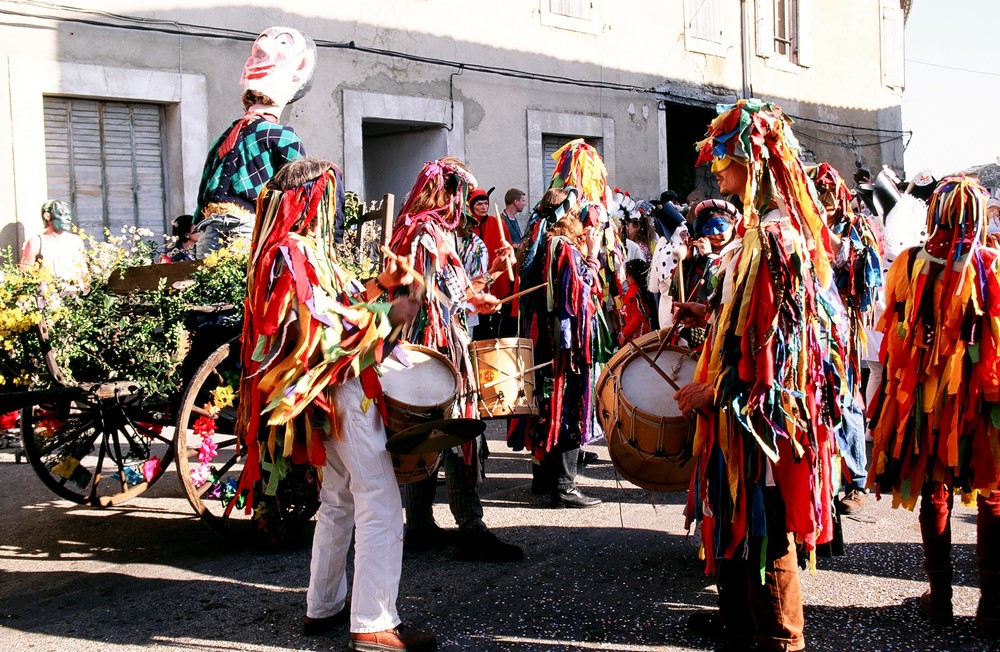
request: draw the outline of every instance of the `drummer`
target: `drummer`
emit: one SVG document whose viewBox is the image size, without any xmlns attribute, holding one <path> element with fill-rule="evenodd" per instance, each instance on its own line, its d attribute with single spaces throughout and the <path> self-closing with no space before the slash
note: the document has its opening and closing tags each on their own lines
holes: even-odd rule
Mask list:
<svg viewBox="0 0 1000 652">
<path fill-rule="evenodd" d="M 468 193 L 475 189 L 476 180 L 460 160 L 450 157 L 425 163 L 395 222 L 390 248 L 397 256 L 414 256 L 414 267 L 428 285 L 417 293 L 422 298 L 418 318 L 403 332 L 407 341 L 435 349 L 448 357 L 458 370 L 462 381 L 458 399 L 459 417 L 476 418 L 478 413 L 468 349 L 470 337 L 466 319 L 467 310 L 482 314 L 495 314 L 502 306 L 493 295 L 481 291 L 482 277 L 473 284 L 464 268 L 455 231 L 465 216 Z M 460 560 L 506 562 L 524 559 L 521 547 L 500 541 L 486 526 L 479 491 L 488 450 L 484 435 L 476 439 L 444 452 L 442 463 L 447 481 L 449 506 L 459 527 L 457 535 L 438 526 L 433 517 L 433 504 L 437 487 L 437 473 L 424 480 L 405 485 L 404 494 L 407 522 L 404 548 L 410 552 L 455 545 L 455 557 Z"/>
<path fill-rule="evenodd" d="M 818 294 L 831 278 L 830 234 L 823 218 L 823 209 L 808 183 L 789 124 L 779 107 L 756 100 L 739 100 L 735 105 L 720 108 L 720 115 L 710 126 L 709 137 L 700 143 L 699 163 L 712 162 L 721 192 L 739 196 L 745 209 L 738 231 L 740 237 L 722 262 L 721 288 L 710 303 L 711 327 L 693 381 L 674 396 L 685 415 L 697 415 L 697 429 L 693 445 L 696 463 L 686 514 L 701 527 L 707 571 L 715 572 L 719 595 L 719 612 L 693 614 L 688 626 L 704 635 L 728 638 L 733 649 L 803 650 L 803 609 L 797 562 L 797 545 L 808 551 L 832 539 L 831 480 L 824 471 L 831 465 L 833 398 L 827 395 L 826 357 L 818 328 L 805 328 L 820 318 Z"/>
<path fill-rule="evenodd" d="M 239 491 L 249 490 L 248 504 L 256 504 L 252 494 L 263 481 L 261 470 L 267 467 L 270 479 L 280 478 L 293 462 L 305 458 L 323 471 L 321 503 L 314 535 L 304 634 L 323 634 L 349 621 L 351 650 L 432 650 L 437 646 L 434 635 L 400 624 L 396 603 L 402 560 L 402 508 L 389 453 L 385 450 L 384 407 L 375 367 L 396 331 L 416 315 L 417 303 L 405 298 L 394 301 L 389 310 L 372 307 L 384 288 L 410 283 L 413 278 L 390 262 L 379 276 L 362 284 L 336 263 L 333 232 L 342 182 L 339 170 L 327 161 L 303 157 L 284 166 L 261 192 L 249 271 L 242 353 L 243 372 L 237 432 L 245 433 L 246 465 Z M 348 602 L 346 567 L 353 529 L 356 533 L 353 591 Z M 274 495 L 279 483 L 267 481 L 264 493 Z"/>
</svg>

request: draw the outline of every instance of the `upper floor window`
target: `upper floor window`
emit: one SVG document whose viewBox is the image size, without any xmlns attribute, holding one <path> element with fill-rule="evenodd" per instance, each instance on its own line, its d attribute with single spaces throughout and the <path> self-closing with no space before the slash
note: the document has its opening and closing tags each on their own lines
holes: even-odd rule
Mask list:
<svg viewBox="0 0 1000 652">
<path fill-rule="evenodd" d="M 723 46 L 723 15 L 722 0 L 684 0 L 685 47 L 690 51 L 721 56 L 726 55 Z"/>
<path fill-rule="evenodd" d="M 541 21 L 543 25 L 593 34 L 599 34 L 601 25 L 599 19 L 597 4 L 599 0 L 540 0 L 540 11 Z"/>
<path fill-rule="evenodd" d="M 775 62 L 786 62 L 808 68 L 811 58 L 812 0 L 756 0 L 756 33 L 757 55 Z"/>
</svg>

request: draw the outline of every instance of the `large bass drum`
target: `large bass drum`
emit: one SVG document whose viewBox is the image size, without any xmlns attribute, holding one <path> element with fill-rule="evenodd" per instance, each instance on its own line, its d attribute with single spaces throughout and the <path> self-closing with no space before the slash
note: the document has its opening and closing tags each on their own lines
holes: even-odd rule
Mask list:
<svg viewBox="0 0 1000 652">
<path fill-rule="evenodd" d="M 647 490 L 664 492 L 686 490 L 694 467 L 691 455 L 692 422 L 683 416 L 673 396 L 675 390 L 661 377 L 639 353 L 626 345 L 608 363 L 597 381 L 598 417 L 605 431 L 611 460 L 619 473 L 630 482 Z M 689 349 L 667 345 L 657 359 L 656 365 L 682 387 L 693 379 L 697 358 Z M 636 339 L 635 344 L 652 357 L 655 353 L 664 334 L 661 330 Z"/>
</svg>

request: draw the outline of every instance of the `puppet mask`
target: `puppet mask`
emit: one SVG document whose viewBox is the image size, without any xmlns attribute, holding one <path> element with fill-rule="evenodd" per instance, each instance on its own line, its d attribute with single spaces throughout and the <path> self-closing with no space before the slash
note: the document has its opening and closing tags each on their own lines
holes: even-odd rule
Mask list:
<svg viewBox="0 0 1000 652">
<path fill-rule="evenodd" d="M 56 200 L 48 202 L 42 208 L 43 214 L 48 212 L 49 218 L 49 222 L 57 232 L 63 232 L 70 231 L 72 227 L 72 215 L 69 206 L 64 202 Z"/>
<path fill-rule="evenodd" d="M 311 38 L 293 28 L 283 27 L 270 27 L 262 32 L 253 44 L 251 54 L 244 66 L 240 83 L 245 89 L 267 97 L 272 105 L 280 107 L 297 100 L 311 88 L 316 59 L 316 47 Z"/>
</svg>

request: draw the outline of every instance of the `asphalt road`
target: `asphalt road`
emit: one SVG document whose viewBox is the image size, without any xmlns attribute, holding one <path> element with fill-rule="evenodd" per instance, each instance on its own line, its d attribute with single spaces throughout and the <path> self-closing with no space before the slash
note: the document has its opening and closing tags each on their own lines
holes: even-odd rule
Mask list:
<svg viewBox="0 0 1000 652">
<path fill-rule="evenodd" d="M 300 635 L 308 575 L 309 543 L 282 553 L 258 553 L 222 539 L 194 518 L 173 473 L 166 474 L 154 488 L 126 505 L 104 510 L 79 507 L 50 495 L 27 464 L 15 464 L 12 449 L 0 449 L 0 650 L 79 651 L 186 650 L 346 650 L 347 628 L 314 639 Z M 524 546 L 528 559 L 517 564 L 481 564 L 453 561 L 448 550 L 405 555 L 398 608 L 405 622 L 437 632 L 441 651 L 555 652 L 577 650 L 649 651 L 712 650 L 713 642 L 685 631 L 688 614 L 714 606 L 716 593 L 683 529 L 683 493 L 652 494 L 618 479 L 603 446 L 590 447 L 601 456 L 579 479 L 586 491 L 605 500 L 600 507 L 583 511 L 549 509 L 542 497 L 531 496 L 528 462 L 524 454 L 510 452 L 492 431 L 489 477 L 483 488 L 487 524 L 502 538 Z M 808 650 L 895 651 L 926 650 L 977 651 L 1000 650 L 1000 642 L 981 639 L 972 624 L 978 593 L 975 565 L 975 513 L 958 507 L 953 520 L 956 625 L 938 629 L 919 618 L 914 600 L 924 589 L 916 515 L 870 499 L 865 513 L 845 522 L 846 555 L 820 560 L 818 573 L 802 572 Z M 440 525 L 454 526 L 440 487 L 436 515 Z"/>
</svg>

